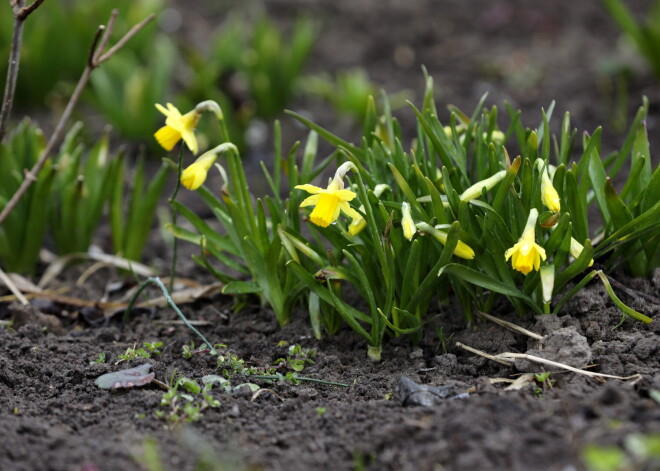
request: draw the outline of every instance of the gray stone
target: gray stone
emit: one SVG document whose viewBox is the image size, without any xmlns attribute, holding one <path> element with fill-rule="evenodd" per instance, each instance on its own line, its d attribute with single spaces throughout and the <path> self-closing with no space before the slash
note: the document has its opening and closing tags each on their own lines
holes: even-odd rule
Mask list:
<svg viewBox="0 0 660 471">
<path fill-rule="evenodd" d="M 456 384 L 448 384 L 440 386 L 436 386 L 421 384 L 417 383 L 406 377 L 401 377 L 394 387 L 395 394 L 402 406 L 431 406 L 447 399 L 463 397 Z"/>
<path fill-rule="evenodd" d="M 543 338 L 543 348 L 539 349 L 529 349 L 526 354 L 565 364 L 573 367 L 582 368 L 586 366 L 590 363 L 592 356 L 592 352 L 585 337 L 578 333 L 574 327 L 567 327 L 556 330 Z M 519 371 L 528 372 L 536 372 L 541 369 L 541 365 L 524 359 L 520 359 L 515 362 L 516 367 Z"/>
<path fill-rule="evenodd" d="M 435 365 L 439 367 L 444 370 L 452 370 L 458 366 L 458 361 L 456 355 L 452 354 L 444 354 L 442 355 L 435 356 L 433 361 Z"/>
</svg>

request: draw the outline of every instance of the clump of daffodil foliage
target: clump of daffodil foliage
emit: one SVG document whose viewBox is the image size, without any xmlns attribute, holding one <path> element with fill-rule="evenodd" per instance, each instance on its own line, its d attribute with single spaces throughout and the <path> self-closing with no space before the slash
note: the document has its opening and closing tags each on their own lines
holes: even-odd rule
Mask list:
<svg viewBox="0 0 660 471">
<path fill-rule="evenodd" d="M 273 194 L 257 199 L 250 193 L 238 153 L 228 142 L 220 143 L 227 160 L 217 166 L 226 183 L 213 191 L 202 184 L 219 150 L 212 150 L 213 157 L 199 157 L 192 175 L 182 174 L 182 184 L 197 191 L 215 213 L 219 229 L 177 203 L 173 203 L 194 227 L 193 231 L 171 224 L 170 228 L 177 237 L 199 244 L 201 253 L 194 258 L 225 283 L 225 293 L 256 295 L 273 309 L 281 325 L 287 323 L 296 304 L 308 311 L 315 336 L 335 332 L 345 323 L 367 341 L 369 358 L 379 360 L 385 336 L 408 335 L 417 341 L 432 312 L 452 294 L 461 306 L 467 322 L 474 322 L 476 310 L 487 312 L 504 296 L 519 314 L 558 312 L 569 297 L 598 275 L 610 296 L 625 315 L 649 323 L 651 319 L 623 304 L 614 293 L 605 272 L 625 263 L 634 274 L 645 275 L 657 266 L 660 226 L 660 170 L 652 171 L 644 121 L 648 104 L 642 106 L 620 151 L 604 157 L 601 151 L 601 127 L 577 140 L 567 112 L 558 137 L 548 131 L 554 103 L 543 113 L 539 128 L 525 128 L 518 113 L 507 105 L 508 125 L 500 128 L 497 108 L 483 109 L 484 97 L 470 117 L 451 106 L 447 125 L 440 124 L 433 96 L 433 83 L 429 76 L 421 108 L 409 104 L 417 119 L 417 135 L 410 141 L 405 140 L 384 94 L 378 111 L 373 98 L 369 102 L 360 146 L 348 142 L 295 113 L 289 113 L 312 130 L 298 159 L 299 142 L 284 156 L 277 122 L 272 172 L 262 165 Z M 616 176 L 627 159 L 631 161 L 629 177 L 621 191 L 615 189 L 609 177 Z M 326 157 L 317 157 L 318 136 L 337 148 Z M 589 205 L 597 204 L 603 220 L 592 224 L 587 217 Z"/>
<path fill-rule="evenodd" d="M 109 131 L 105 132 L 93 146 L 86 146 L 82 139 L 83 123 L 77 122 L 67 132 L 59 149 L 47 160 L 43 171 L 38 174 L 33 185 L 0 228 L 0 266 L 3 270 L 24 274 L 34 273 L 46 240 L 52 242 L 46 246 L 60 256 L 81 256 L 88 251 L 107 211 L 109 215 L 114 253 L 130 260 L 140 260 L 149 235 L 158 202 L 169 173 L 169 166 L 163 164 L 146 185 L 143 162 L 139 162 L 133 173 L 124 150 L 111 151 Z M 14 128 L 0 144 L 0 210 L 4 208 L 23 182 L 25 169 L 33 166 L 46 145 L 43 133 L 35 124 L 26 119 Z M 124 177 L 130 172 L 133 177 L 129 183 Z"/>
</svg>

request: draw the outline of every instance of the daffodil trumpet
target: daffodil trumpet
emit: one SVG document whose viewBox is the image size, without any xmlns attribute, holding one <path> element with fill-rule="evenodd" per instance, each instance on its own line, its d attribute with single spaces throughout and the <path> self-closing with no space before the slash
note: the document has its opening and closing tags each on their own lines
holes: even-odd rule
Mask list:
<svg viewBox="0 0 660 471">
<path fill-rule="evenodd" d="M 327 227 L 336 221 L 342 212 L 352 219 L 358 219 L 362 216 L 348 204 L 357 196 L 353 191 L 345 189 L 343 179 L 346 173 L 350 170 L 355 170 L 356 168 L 352 162 L 346 162 L 337 169 L 334 177 L 330 182 L 326 189 L 309 184 L 298 185 L 294 188 L 304 190 L 312 195 L 305 199 L 299 207 L 315 206 L 310 216 L 311 222 L 321 227 Z"/>
<path fill-rule="evenodd" d="M 524 274 L 527 274 L 533 270 L 539 270 L 540 266 L 541 260 L 546 260 L 546 254 L 544 248 L 537 244 L 535 240 L 535 228 L 538 217 L 538 210 L 533 207 L 530 211 L 526 226 L 518 242 L 512 247 L 505 252 L 505 261 L 512 257 L 512 267 Z"/>
<path fill-rule="evenodd" d="M 180 181 L 183 186 L 190 190 L 197 190 L 206 180 L 208 172 L 215 162 L 219 154 L 224 152 L 231 151 L 238 153 L 238 151 L 235 145 L 227 142 L 215 147 L 201 155 L 194 163 L 189 166 L 182 172 Z"/>
</svg>

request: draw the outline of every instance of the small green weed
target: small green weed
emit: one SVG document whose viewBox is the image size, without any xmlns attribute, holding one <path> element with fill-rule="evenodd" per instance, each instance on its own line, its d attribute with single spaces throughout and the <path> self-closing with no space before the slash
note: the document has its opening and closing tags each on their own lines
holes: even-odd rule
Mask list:
<svg viewBox="0 0 660 471">
<path fill-rule="evenodd" d="M 102 364 L 106 363 L 106 353 L 104 352 L 100 352 L 97 357 L 97 358 L 91 361 L 90 360 L 90 365 L 97 364 Z"/>
<path fill-rule="evenodd" d="M 118 359 L 114 364 L 118 364 L 124 361 L 128 361 L 132 360 L 136 358 L 151 358 L 152 355 L 160 355 L 161 351 L 158 349 L 163 346 L 162 342 L 147 343 L 145 342 L 143 347 L 138 348 L 136 343 L 132 348 L 128 348 L 124 354 L 118 355 Z"/>
</svg>

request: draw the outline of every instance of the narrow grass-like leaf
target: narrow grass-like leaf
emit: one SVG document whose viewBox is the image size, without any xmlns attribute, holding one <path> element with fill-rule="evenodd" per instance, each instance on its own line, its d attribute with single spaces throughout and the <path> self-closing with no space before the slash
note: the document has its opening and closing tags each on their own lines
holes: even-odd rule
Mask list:
<svg viewBox="0 0 660 471">
<path fill-rule="evenodd" d="M 515 288 L 493 279 L 486 275 L 473 269 L 461 264 L 451 263 L 441 268 L 438 273 L 438 276 L 446 275 L 453 276 L 468 283 L 505 295 L 521 299 L 526 302 L 529 307 L 537 313 L 541 315 L 542 311 L 537 305 L 532 298 Z"/>
</svg>

